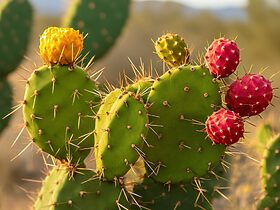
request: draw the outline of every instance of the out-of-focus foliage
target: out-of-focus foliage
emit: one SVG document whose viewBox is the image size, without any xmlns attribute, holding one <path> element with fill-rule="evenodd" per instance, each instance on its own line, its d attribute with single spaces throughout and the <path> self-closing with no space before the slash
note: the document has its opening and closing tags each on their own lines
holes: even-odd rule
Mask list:
<svg viewBox="0 0 280 210">
<path fill-rule="evenodd" d="M 268 3 L 273 1 L 263 0 L 250 0 L 247 8 L 249 20 L 249 28 L 251 31 L 253 36 L 257 38 L 252 40 L 255 45 L 259 47 L 264 44 L 280 53 L 280 26 L 279 22 L 280 16 L 280 2 Z"/>
</svg>

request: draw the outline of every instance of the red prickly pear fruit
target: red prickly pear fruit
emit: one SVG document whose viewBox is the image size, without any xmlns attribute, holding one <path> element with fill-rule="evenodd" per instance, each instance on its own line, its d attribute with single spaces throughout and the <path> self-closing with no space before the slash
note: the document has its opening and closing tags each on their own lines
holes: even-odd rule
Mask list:
<svg viewBox="0 0 280 210">
<path fill-rule="evenodd" d="M 211 73 L 212 74 L 216 77 L 221 78 L 227 77 L 235 71 L 239 63 L 240 59 L 240 52 L 238 47 L 235 41 L 234 40 L 230 40 L 223 37 L 218 39 L 214 40 L 207 50 L 205 57 L 206 64 L 208 67 Z"/>
<path fill-rule="evenodd" d="M 246 116 L 250 116 L 257 115 L 264 111 L 271 101 L 273 97 L 273 90 L 270 81 L 266 79 L 261 75 L 255 74 L 248 74 L 237 80 L 230 85 L 225 97 L 225 100 L 229 109 L 239 114 L 241 117 Z"/>
<path fill-rule="evenodd" d="M 243 120 L 239 115 L 232 111 L 222 108 L 210 116 L 209 116 L 206 121 L 206 131 L 208 135 L 208 137 L 212 140 L 214 144 L 219 144 L 230 145 L 235 143 L 238 142 L 241 137 L 243 137 L 244 131 L 244 124 Z"/>
</svg>

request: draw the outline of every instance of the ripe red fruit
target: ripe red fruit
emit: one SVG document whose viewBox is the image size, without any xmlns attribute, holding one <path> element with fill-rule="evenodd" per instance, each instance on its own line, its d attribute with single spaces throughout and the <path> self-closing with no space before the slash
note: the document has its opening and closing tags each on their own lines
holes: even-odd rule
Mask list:
<svg viewBox="0 0 280 210">
<path fill-rule="evenodd" d="M 250 116 L 257 115 L 264 111 L 271 101 L 273 96 L 273 90 L 270 82 L 261 75 L 255 74 L 248 74 L 232 83 L 229 88 L 225 96 L 225 100 L 229 109 L 237 113 L 241 116 Z"/>
<path fill-rule="evenodd" d="M 235 143 L 238 142 L 241 137 L 243 137 L 244 131 L 244 123 L 242 118 L 237 114 L 232 111 L 222 108 L 216 112 L 214 112 L 211 116 L 210 115 L 206 121 L 206 131 L 208 135 L 208 137 L 214 142 L 212 143 L 219 144 L 230 145 Z"/>
<path fill-rule="evenodd" d="M 226 77 L 233 73 L 236 69 L 239 63 L 240 59 L 240 52 L 238 47 L 235 41 L 227 39 L 223 37 L 213 41 L 213 42 L 209 47 L 205 55 L 205 60 L 208 67 L 210 71 L 215 77 L 222 78 Z"/>
</svg>

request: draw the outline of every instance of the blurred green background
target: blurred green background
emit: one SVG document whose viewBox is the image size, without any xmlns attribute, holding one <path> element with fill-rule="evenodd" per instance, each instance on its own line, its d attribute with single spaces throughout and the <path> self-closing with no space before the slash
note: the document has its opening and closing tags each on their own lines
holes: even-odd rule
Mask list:
<svg viewBox="0 0 280 210">
<path fill-rule="evenodd" d="M 263 74 L 268 77 L 280 71 L 280 0 L 223 0 L 181 1 L 133 1 L 131 6 L 130 17 L 122 34 L 113 48 L 106 56 L 96 62 L 92 70 L 97 70 L 105 67 L 104 73 L 100 80 L 107 79 L 113 83 L 117 81 L 119 73 L 125 71 L 131 75 L 129 58 L 139 67 L 141 58 L 148 68 L 150 61 L 160 73 L 162 64 L 153 52 L 153 46 L 151 39 L 155 40 L 159 36 L 167 32 L 179 33 L 184 38 L 192 50 L 192 59 L 199 59 L 199 55 L 203 55 L 208 44 L 214 39 L 222 35 L 232 39 L 237 38 L 237 42 L 241 50 L 241 62 L 238 69 L 240 76 L 252 69 L 253 73 L 266 69 Z M 26 210 L 30 208 L 44 174 L 47 170 L 43 163 L 43 158 L 35 146 L 29 147 L 23 154 L 13 161 L 10 161 L 29 143 L 28 134 L 24 131 L 14 148 L 10 147 L 23 126 L 21 110 L 13 115 L 8 128 L 1 134 L 0 145 L 0 210 Z M 39 67 L 42 63 L 38 55 L 39 36 L 46 26 L 59 26 L 70 1 L 44 0 L 32 0 L 36 11 L 35 24 L 33 30 L 33 35 L 27 56 L 22 65 L 14 74 L 10 75 L 9 80 L 13 83 L 14 103 L 18 104 L 23 98 L 25 83 L 21 81 L 28 76 L 34 68 L 33 60 Z M 241 162 L 242 166 L 234 168 L 239 172 L 244 170 L 246 175 L 241 182 L 252 181 L 240 189 L 232 189 L 237 194 L 243 193 L 242 198 L 233 196 L 232 201 L 220 201 L 215 204 L 215 210 L 221 210 L 225 209 L 232 210 L 248 210 L 253 209 L 253 203 L 259 192 L 258 184 L 252 182 L 259 175 L 253 170 L 259 166 L 255 163 L 246 165 Z M 269 114 L 279 119 L 279 102 L 276 98 L 272 101 L 275 107 L 270 106 L 262 116 L 266 118 Z M 279 75 L 274 75 L 273 80 L 273 87 L 277 88 L 280 84 Z M 251 125 L 248 132 L 255 132 Z M 252 176 L 248 175 L 247 170 L 251 170 Z M 279 95 L 277 89 L 274 94 Z"/>
</svg>

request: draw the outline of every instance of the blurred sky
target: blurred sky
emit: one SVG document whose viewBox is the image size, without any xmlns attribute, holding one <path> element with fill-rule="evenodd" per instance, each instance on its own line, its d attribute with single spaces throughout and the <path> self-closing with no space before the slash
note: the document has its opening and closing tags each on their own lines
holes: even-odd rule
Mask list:
<svg viewBox="0 0 280 210">
<path fill-rule="evenodd" d="M 172 1 L 182 3 L 197 9 L 215 9 L 229 7 L 243 7 L 247 5 L 248 0 L 154 0 L 157 1 Z M 139 1 L 150 1 L 148 0 L 136 0 Z"/>
<path fill-rule="evenodd" d="M 213 9 L 229 7 L 243 7 L 247 5 L 247 0 L 168 0 L 170 1 L 174 1 L 185 4 L 194 8 L 199 9 Z M 68 5 L 70 1 L 68 0 L 31 0 L 34 6 L 39 13 L 44 14 L 48 14 L 59 15 L 59 14 L 64 12 L 67 7 L 64 5 Z M 150 1 L 148 0 L 133 0 L 136 1 Z M 157 1 L 168 1 L 166 0 L 154 0 Z"/>
</svg>

